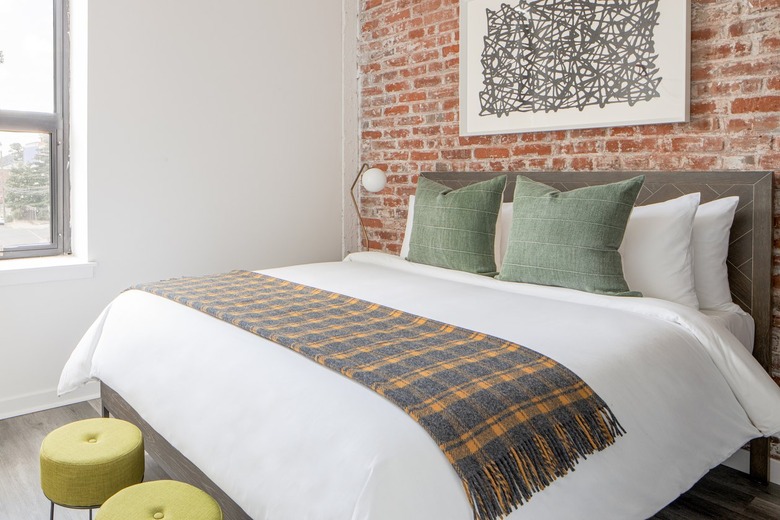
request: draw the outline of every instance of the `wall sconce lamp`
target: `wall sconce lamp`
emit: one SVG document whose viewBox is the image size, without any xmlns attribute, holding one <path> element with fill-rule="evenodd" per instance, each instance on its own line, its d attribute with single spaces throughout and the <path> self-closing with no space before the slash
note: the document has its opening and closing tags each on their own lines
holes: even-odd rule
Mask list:
<svg viewBox="0 0 780 520">
<path fill-rule="evenodd" d="M 386 174 L 380 169 L 375 167 L 370 169 L 365 162 L 361 167 L 350 189 L 350 192 L 355 209 L 359 219 L 360 224 L 365 240 L 367 250 L 370 250 L 370 246 L 367 232 L 354 192 L 355 187 L 362 176 L 362 186 L 369 192 L 375 193 L 381 191 L 386 185 Z"/>
</svg>

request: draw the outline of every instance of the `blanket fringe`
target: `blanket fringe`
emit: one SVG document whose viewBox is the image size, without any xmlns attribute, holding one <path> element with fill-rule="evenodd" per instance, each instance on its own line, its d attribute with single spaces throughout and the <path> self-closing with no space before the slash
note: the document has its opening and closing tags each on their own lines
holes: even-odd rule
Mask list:
<svg viewBox="0 0 780 520">
<path fill-rule="evenodd" d="M 531 439 L 516 445 L 505 454 L 486 463 L 475 474 L 463 476 L 463 482 L 477 520 L 494 520 L 506 516 L 530 499 L 532 495 L 548 486 L 552 481 L 574 470 L 578 460 L 605 448 L 615 442 L 616 437 L 621 436 L 625 431 L 609 408 L 605 405 L 591 412 L 576 415 L 566 421 L 559 421 L 547 431 L 539 432 Z"/>
</svg>

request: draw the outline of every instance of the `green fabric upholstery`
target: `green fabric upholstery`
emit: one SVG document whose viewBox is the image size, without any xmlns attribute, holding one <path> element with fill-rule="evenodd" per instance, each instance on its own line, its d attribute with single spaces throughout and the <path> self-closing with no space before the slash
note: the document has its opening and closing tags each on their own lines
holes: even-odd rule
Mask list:
<svg viewBox="0 0 780 520">
<path fill-rule="evenodd" d="M 416 191 L 408 261 L 491 276 L 496 275 L 495 249 L 496 225 L 506 183 L 506 176 L 500 176 L 490 180 L 477 183 L 455 190 L 420 176 Z"/>
<path fill-rule="evenodd" d="M 75 422 L 61 427 L 48 434 L 42 444 L 40 452 L 41 486 L 46 497 L 56 504 L 71 507 L 86 507 L 100 505 L 119 490 L 143 481 L 144 471 L 144 446 L 141 431 L 131 423 L 113 418 L 97 418 Z"/>
<path fill-rule="evenodd" d="M 210 495 L 195 487 L 182 482 L 167 480 L 147 482 L 129 487 L 121 491 L 106 501 L 100 509 L 95 520 L 222 520 L 223 516 L 221 509 L 217 503 Z"/>
<path fill-rule="evenodd" d="M 643 176 L 616 183 L 582 188 L 564 192 L 518 175 L 514 197 L 513 218 L 508 247 L 498 280 L 557 286 L 596 293 L 625 296 L 641 296 L 641 293 L 631 292 L 623 276 L 622 261 L 618 249 L 621 244 L 629 216 L 644 181 Z"/>
</svg>

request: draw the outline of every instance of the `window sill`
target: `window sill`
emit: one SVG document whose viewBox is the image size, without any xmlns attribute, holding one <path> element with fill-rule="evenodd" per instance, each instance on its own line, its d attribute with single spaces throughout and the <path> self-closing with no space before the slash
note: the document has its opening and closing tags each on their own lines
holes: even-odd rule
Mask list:
<svg viewBox="0 0 780 520">
<path fill-rule="evenodd" d="M 0 260 L 0 286 L 39 283 L 80 279 L 93 278 L 96 263 L 72 256 L 58 256 L 56 257 L 48 257 L 5 260 Z"/>
</svg>

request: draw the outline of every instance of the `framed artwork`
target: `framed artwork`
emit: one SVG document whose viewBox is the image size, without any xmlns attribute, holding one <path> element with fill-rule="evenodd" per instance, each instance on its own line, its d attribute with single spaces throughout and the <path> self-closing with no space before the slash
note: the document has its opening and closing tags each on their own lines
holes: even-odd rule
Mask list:
<svg viewBox="0 0 780 520">
<path fill-rule="evenodd" d="M 460 135 L 478 135 L 680 122 L 689 121 L 690 45 L 690 0 L 460 0 Z"/>
</svg>

